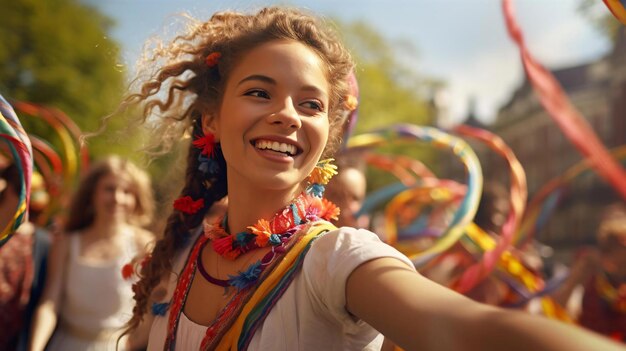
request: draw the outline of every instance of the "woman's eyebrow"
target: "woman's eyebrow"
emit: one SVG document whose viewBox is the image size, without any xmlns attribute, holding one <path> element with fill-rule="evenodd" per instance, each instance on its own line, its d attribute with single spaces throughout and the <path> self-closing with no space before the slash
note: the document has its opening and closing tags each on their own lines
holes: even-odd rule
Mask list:
<svg viewBox="0 0 626 351">
<path fill-rule="evenodd" d="M 261 75 L 251 75 L 247 77 L 242 79 L 237 85 L 238 86 L 248 81 L 254 81 L 252 80 L 260 81 L 274 85 L 276 85 L 276 81 L 272 78 L 267 76 Z"/>
<path fill-rule="evenodd" d="M 302 91 L 307 91 L 320 94 L 324 96 L 325 98 L 328 94 L 325 91 L 321 89 L 316 86 L 311 85 L 307 85 L 307 86 L 302 87 Z"/>
</svg>

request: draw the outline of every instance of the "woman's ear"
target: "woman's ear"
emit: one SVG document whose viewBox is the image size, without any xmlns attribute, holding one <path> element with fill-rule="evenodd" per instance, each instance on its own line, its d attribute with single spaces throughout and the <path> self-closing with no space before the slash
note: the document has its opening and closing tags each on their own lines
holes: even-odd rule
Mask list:
<svg viewBox="0 0 626 351">
<path fill-rule="evenodd" d="M 202 130 L 203 134 L 213 134 L 215 138 L 215 141 L 218 142 L 219 140 L 219 126 L 218 119 L 213 115 L 207 114 L 203 114 L 202 117 Z"/>
</svg>

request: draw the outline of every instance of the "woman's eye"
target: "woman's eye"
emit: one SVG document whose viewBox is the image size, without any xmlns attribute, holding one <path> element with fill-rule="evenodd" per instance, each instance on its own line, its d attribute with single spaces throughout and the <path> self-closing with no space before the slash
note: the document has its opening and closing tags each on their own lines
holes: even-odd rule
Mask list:
<svg viewBox="0 0 626 351">
<path fill-rule="evenodd" d="M 323 111 L 323 107 L 321 103 L 317 102 L 317 101 L 312 100 L 310 101 L 306 101 L 301 105 L 307 108 L 314 109 L 319 111 Z"/>
<path fill-rule="evenodd" d="M 252 96 L 261 98 L 268 99 L 270 98 L 269 94 L 266 91 L 262 90 L 249 90 L 251 91 L 247 91 L 244 95 L 248 96 Z"/>
</svg>

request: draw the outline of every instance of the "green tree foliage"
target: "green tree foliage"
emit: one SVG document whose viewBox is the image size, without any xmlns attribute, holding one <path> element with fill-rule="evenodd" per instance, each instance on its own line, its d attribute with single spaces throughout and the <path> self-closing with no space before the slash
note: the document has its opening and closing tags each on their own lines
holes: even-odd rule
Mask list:
<svg viewBox="0 0 626 351">
<path fill-rule="evenodd" d="M 398 123 L 408 123 L 420 125 L 433 125 L 432 112 L 426 97 L 432 80 L 419 76 L 413 65 L 407 64 L 408 60 L 415 60 L 417 50 L 404 40 L 390 41 L 382 36 L 366 23 L 358 21 L 350 24 L 339 24 L 339 30 L 357 62 L 356 74 L 360 89 L 359 117 L 355 132 L 358 134 Z M 433 168 L 433 153 L 431 148 L 411 143 L 409 147 L 404 143 L 382 147 L 376 151 L 387 154 L 404 154 L 421 160 L 426 164 Z M 385 172 L 369 169 L 368 174 L 368 189 L 373 190 L 397 180 Z"/>
<path fill-rule="evenodd" d="M 356 73 L 359 83 L 360 92 L 359 121 L 357 128 L 358 133 L 396 123 L 432 124 L 428 111 L 428 105 L 423 96 L 425 85 L 427 80 L 419 76 L 414 68 L 404 64 L 402 57 L 412 56 L 413 60 L 417 55 L 414 48 L 406 41 L 389 41 L 364 22 L 356 22 L 342 26 L 341 31 L 357 63 Z"/>
<path fill-rule="evenodd" d="M 60 109 L 68 115 L 85 131 L 93 131 L 99 128 L 101 118 L 115 110 L 120 98 L 124 83 L 124 73 L 116 66 L 119 55 L 119 46 L 106 35 L 113 22 L 92 8 L 75 0 L 0 0 L 0 12 L 2 16 L 0 23 L 0 91 L 9 100 L 22 100 Z M 116 143 L 107 138 L 108 132 L 88 141 L 92 155 L 123 153 L 130 149 L 128 136 L 124 143 Z M 27 132 L 38 135 L 51 142 L 59 150 L 59 141 L 49 126 L 39 120 L 20 115 Z M 114 121 L 111 130 L 121 126 L 123 121 Z"/>
</svg>

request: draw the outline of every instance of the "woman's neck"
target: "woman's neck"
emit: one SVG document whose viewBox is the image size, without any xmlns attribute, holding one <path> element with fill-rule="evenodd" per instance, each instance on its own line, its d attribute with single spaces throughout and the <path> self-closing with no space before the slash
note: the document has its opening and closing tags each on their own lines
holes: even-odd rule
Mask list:
<svg viewBox="0 0 626 351">
<path fill-rule="evenodd" d="M 295 199 L 304 189 L 299 186 L 286 190 L 261 190 L 250 187 L 238 186 L 234 189 L 229 188 L 228 197 L 228 208 L 227 212 L 228 224 L 228 232 L 235 233 L 245 231 L 248 226 L 256 224 L 259 219 L 264 219 L 268 220 L 278 211 L 285 207 Z"/>
<path fill-rule="evenodd" d="M 89 231 L 91 235 L 98 236 L 108 237 L 122 232 L 129 225 L 124 221 L 116 220 L 108 218 L 99 218 L 97 217 L 94 221 L 89 227 Z"/>
</svg>

